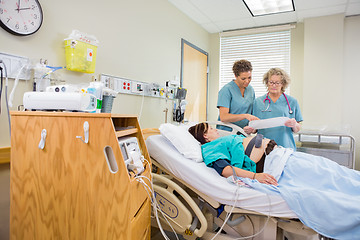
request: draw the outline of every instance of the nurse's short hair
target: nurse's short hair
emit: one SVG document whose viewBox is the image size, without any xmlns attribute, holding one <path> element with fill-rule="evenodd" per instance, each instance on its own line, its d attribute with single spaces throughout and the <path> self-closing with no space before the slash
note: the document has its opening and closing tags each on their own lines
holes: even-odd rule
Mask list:
<svg viewBox="0 0 360 240">
<path fill-rule="evenodd" d="M 252 71 L 252 66 L 251 62 L 250 62 L 246 60 L 238 60 L 240 61 L 236 61 L 233 66 L 233 72 L 236 77 L 240 75 L 241 72 L 247 72 Z"/>
<path fill-rule="evenodd" d="M 204 122 L 203 122 L 201 123 L 200 123 L 190 127 L 188 130 L 191 135 L 195 137 L 194 138 L 202 144 L 208 143 L 207 142 L 205 139 L 204 134 L 208 132 L 209 127 L 208 123 Z"/>
<path fill-rule="evenodd" d="M 278 68 L 272 68 L 268 70 L 268 72 L 263 75 L 263 82 L 267 87 L 268 85 L 269 80 L 273 75 L 277 75 L 281 77 L 281 81 L 282 85 L 281 90 L 283 92 L 285 92 L 285 90 L 288 86 L 290 83 L 290 78 L 288 74 L 282 69 Z"/>
</svg>

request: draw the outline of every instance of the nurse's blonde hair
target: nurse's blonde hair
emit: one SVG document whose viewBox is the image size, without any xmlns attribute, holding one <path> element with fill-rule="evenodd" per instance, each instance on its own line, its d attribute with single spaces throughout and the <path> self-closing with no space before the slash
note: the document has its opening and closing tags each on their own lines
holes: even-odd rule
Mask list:
<svg viewBox="0 0 360 240">
<path fill-rule="evenodd" d="M 281 78 L 281 82 L 282 84 L 281 89 L 282 93 L 283 93 L 290 83 L 290 78 L 288 74 L 282 69 L 278 68 L 270 68 L 268 72 L 264 74 L 263 78 L 263 82 L 268 88 L 268 83 L 271 76 L 276 75 L 280 76 Z"/>
</svg>

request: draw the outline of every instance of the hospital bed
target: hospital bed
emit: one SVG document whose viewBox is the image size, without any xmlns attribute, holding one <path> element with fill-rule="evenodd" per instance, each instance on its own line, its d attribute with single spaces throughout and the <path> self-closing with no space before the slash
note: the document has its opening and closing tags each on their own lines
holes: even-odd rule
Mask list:
<svg viewBox="0 0 360 240">
<path fill-rule="evenodd" d="M 159 214 L 161 226 L 165 229 L 171 231 L 170 224 L 175 231 L 186 239 L 211 239 L 217 234 L 216 239 L 284 239 L 284 234 L 293 234 L 297 237 L 301 236 L 305 239 L 318 239 L 317 233 L 300 222 L 295 214 L 288 206 L 283 198 L 273 195 L 268 195 L 244 186 L 237 186 L 218 174 L 215 170 L 206 166 L 203 162 L 199 163 L 186 158 L 178 151 L 168 139 L 161 135 L 158 129 L 144 129 L 143 133 L 146 139 L 146 144 L 154 166 L 153 181 L 156 200 L 164 215 Z M 219 130 L 220 135 L 235 134 L 248 135 L 240 128 L 231 124 L 227 124 L 233 131 L 229 132 Z M 159 227 L 154 218 L 151 226 Z M 222 232 L 217 232 L 222 225 Z M 249 238 L 241 237 L 254 236 Z M 216 122 L 211 124 L 220 124 Z"/>
</svg>

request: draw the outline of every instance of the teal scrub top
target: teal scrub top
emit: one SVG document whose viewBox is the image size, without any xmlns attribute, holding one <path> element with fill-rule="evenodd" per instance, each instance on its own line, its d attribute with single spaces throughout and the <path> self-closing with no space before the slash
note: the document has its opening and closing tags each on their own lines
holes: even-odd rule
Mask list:
<svg viewBox="0 0 360 240">
<path fill-rule="evenodd" d="M 229 108 L 229 113 L 234 114 L 252 114 L 253 103 L 255 99 L 255 93 L 253 88 L 250 84 L 245 88 L 244 97 L 243 97 L 239 88 L 236 84 L 234 80 L 228 83 L 220 90 L 218 94 L 218 98 L 217 107 L 224 107 Z M 249 120 L 245 119 L 240 121 L 234 122 L 233 123 L 243 128 L 248 125 L 248 121 Z M 220 120 L 220 115 L 217 119 Z"/>
<path fill-rule="evenodd" d="M 253 110 L 253 115 L 257 116 L 260 119 L 266 119 L 278 117 L 282 117 L 295 118 L 296 121 L 299 122 L 303 121 L 303 119 L 299 105 L 296 99 L 286 94 L 291 108 L 293 112 L 291 115 L 289 112 L 289 108 L 286 100 L 283 94 L 275 103 L 269 98 L 271 102 L 268 110 L 272 111 L 264 111 L 268 106 L 269 101 L 267 99 L 264 105 L 264 99 L 266 99 L 266 94 L 262 96 L 255 99 Z M 277 144 L 286 148 L 291 148 L 296 150 L 296 146 L 293 134 L 292 128 L 284 126 L 275 127 L 264 129 L 259 129 L 257 133 L 263 134 L 265 138 L 276 140 L 275 141 Z"/>
<path fill-rule="evenodd" d="M 223 159 L 230 161 L 231 165 L 239 168 L 253 172 L 256 172 L 256 163 L 249 158 L 245 153 L 243 145 L 243 137 L 239 135 L 228 135 L 204 144 L 201 146 L 203 159 L 206 165 L 211 167 L 216 160 Z"/>
</svg>

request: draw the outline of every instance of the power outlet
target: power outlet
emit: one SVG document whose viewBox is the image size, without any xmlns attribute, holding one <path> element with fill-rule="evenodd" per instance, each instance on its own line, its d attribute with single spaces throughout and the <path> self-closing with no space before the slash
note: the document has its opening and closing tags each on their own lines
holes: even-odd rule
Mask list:
<svg viewBox="0 0 360 240">
<path fill-rule="evenodd" d="M 147 94 L 148 96 L 157 97 L 161 97 L 160 94 L 160 90 L 161 88 L 159 84 L 155 83 L 150 83 L 148 86 L 148 94 Z"/>
<path fill-rule="evenodd" d="M 132 81 L 132 90 L 131 88 L 132 93 L 137 94 L 146 95 L 147 84 L 142 82 L 140 82 Z"/>
<path fill-rule="evenodd" d="M 101 74 L 100 77 L 100 83 L 101 81 L 104 85 L 106 87 L 114 90 L 114 82 L 113 77 L 107 75 Z"/>
<path fill-rule="evenodd" d="M 31 76 L 31 72 L 29 67 L 26 66 L 30 62 L 28 58 L 4 53 L 0 53 L 0 59 L 6 67 L 7 75 L 8 78 L 13 78 L 14 80 L 17 76 L 19 79 L 26 80 L 30 80 Z M 22 70 L 19 76 L 19 72 L 19 71 L 22 69 Z M 4 66 L 1 63 L 0 66 Z M 23 68 L 24 65 L 25 67 Z"/>
<path fill-rule="evenodd" d="M 120 93 L 126 93 L 131 94 L 132 85 L 132 81 L 128 79 L 119 78 L 115 78 L 114 81 L 114 85 L 115 89 L 114 90 Z"/>
</svg>

